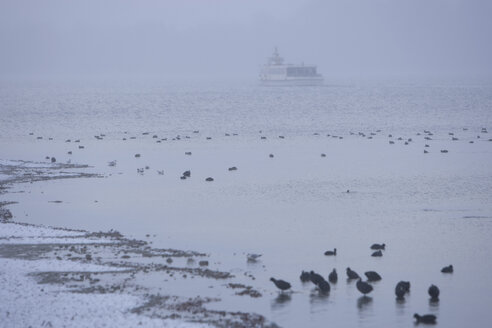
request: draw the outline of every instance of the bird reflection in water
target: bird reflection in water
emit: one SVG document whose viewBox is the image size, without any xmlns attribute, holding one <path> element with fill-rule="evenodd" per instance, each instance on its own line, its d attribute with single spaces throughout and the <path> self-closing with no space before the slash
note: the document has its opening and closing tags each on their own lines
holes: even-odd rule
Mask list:
<svg viewBox="0 0 492 328">
<path fill-rule="evenodd" d="M 368 296 L 362 296 L 358 298 L 357 302 L 357 306 L 360 311 L 364 310 L 370 307 L 371 303 L 372 305 L 373 298 Z"/>
<path fill-rule="evenodd" d="M 404 309 L 405 307 L 406 300 L 403 298 L 400 299 L 398 298 L 395 299 L 396 307 L 400 309 Z"/>
<path fill-rule="evenodd" d="M 272 300 L 271 305 L 272 309 L 275 310 L 280 309 L 286 306 L 291 300 L 291 293 L 279 293 L 277 297 L 276 298 Z"/>
<path fill-rule="evenodd" d="M 317 290 L 313 290 L 310 295 L 310 302 L 311 306 L 324 305 L 328 303 L 329 299 L 329 293 L 326 293 L 320 292 Z"/>
<path fill-rule="evenodd" d="M 430 298 L 429 301 L 429 307 L 432 308 L 437 308 L 439 305 L 439 299 L 434 299 Z"/>
</svg>

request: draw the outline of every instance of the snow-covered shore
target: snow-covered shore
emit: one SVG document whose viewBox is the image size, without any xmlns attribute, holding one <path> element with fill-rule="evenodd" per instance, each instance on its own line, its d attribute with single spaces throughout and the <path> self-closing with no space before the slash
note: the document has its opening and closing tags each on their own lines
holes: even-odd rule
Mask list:
<svg viewBox="0 0 492 328">
<path fill-rule="evenodd" d="M 139 283 L 149 273 L 157 273 L 169 278 L 178 273 L 186 277 L 202 277 L 213 280 L 228 281 L 234 276 L 229 273 L 211 270 L 193 259 L 206 259 L 207 255 L 199 252 L 152 248 L 147 242 L 126 238 L 116 231 L 96 232 L 28 224 L 13 221 L 7 202 L 1 202 L 0 207 L 3 214 L 0 220 L 0 297 L 3 301 L 0 315 L 1 327 L 202 327 L 235 325 L 239 327 L 267 326 L 264 317 L 254 314 L 207 310 L 204 305 L 215 300 L 198 295 L 190 299 L 169 295 L 160 290 L 154 290 Z M 12 184 L 63 178 L 94 177 L 98 175 L 69 171 L 85 167 L 61 164 L 0 161 L 0 192 L 5 195 Z M 185 267 L 172 263 L 176 259 L 187 259 Z"/>
</svg>

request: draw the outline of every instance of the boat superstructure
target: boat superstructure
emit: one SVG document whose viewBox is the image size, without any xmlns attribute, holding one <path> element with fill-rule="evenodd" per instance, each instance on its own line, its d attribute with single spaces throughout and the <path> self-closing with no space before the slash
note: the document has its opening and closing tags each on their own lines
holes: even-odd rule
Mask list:
<svg viewBox="0 0 492 328">
<path fill-rule="evenodd" d="M 317 67 L 313 65 L 303 65 L 305 64 L 298 65 L 288 64 L 284 63 L 284 59 L 280 56 L 276 46 L 273 55 L 269 57 L 267 63 L 262 68 L 260 74 L 260 80 L 262 84 L 267 85 L 319 85 L 323 84 L 323 76 L 317 72 Z"/>
</svg>

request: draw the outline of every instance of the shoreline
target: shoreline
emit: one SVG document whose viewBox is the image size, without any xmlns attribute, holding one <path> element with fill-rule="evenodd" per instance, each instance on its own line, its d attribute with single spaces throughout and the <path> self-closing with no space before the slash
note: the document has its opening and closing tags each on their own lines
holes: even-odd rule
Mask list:
<svg viewBox="0 0 492 328">
<path fill-rule="evenodd" d="M 234 275 L 227 271 L 216 271 L 208 268 L 207 254 L 194 251 L 154 248 L 146 241 L 126 238 L 117 231 L 97 232 L 16 222 L 15 217 L 6 206 L 16 203 L 3 200 L 0 204 L 0 262 L 3 268 L 0 272 L 0 298 L 9 300 L 1 316 L 6 326 L 39 326 L 43 327 L 74 326 L 94 326 L 111 322 L 116 326 L 128 326 L 217 327 L 278 327 L 262 316 L 252 313 L 225 311 L 208 309 L 206 305 L 221 299 L 199 295 L 189 299 L 169 294 L 144 285 L 146 277 L 153 274 L 162 275 L 162 281 L 203 278 L 237 291 L 236 295 L 253 297 L 261 297 L 261 293 L 253 288 L 233 281 Z M 0 166 L 0 195 L 5 196 L 12 185 L 22 183 L 44 181 L 56 179 L 103 177 L 98 174 L 73 171 L 73 169 L 86 169 L 87 165 L 17 161 L 4 161 Z"/>
</svg>

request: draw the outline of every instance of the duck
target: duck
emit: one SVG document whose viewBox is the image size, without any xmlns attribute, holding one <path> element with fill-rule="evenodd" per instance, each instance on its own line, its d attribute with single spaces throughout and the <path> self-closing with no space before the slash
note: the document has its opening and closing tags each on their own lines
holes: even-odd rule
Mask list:
<svg viewBox="0 0 492 328">
<path fill-rule="evenodd" d="M 403 300 L 405 295 L 406 291 L 404 287 L 405 286 L 400 285 L 400 283 L 398 283 L 395 288 L 395 293 L 397 300 Z"/>
<path fill-rule="evenodd" d="M 385 243 L 379 244 L 376 243 L 371 245 L 370 249 L 375 250 L 385 250 L 385 245 L 386 247 Z"/>
<path fill-rule="evenodd" d="M 349 280 L 350 279 L 358 279 L 360 278 L 358 274 L 356 272 L 352 270 L 348 267 L 347 266 L 346 272 Z"/>
<path fill-rule="evenodd" d="M 409 292 L 410 287 L 410 283 L 409 282 L 401 281 L 399 282 L 398 282 L 395 288 L 395 295 L 397 296 L 397 300 L 402 300 L 404 299 L 404 295 Z"/>
<path fill-rule="evenodd" d="M 301 282 L 309 282 L 311 279 L 310 273 L 306 271 L 302 271 L 301 276 L 300 274 L 300 278 Z"/>
<path fill-rule="evenodd" d="M 431 314 L 421 315 L 415 313 L 414 316 L 415 317 L 417 325 L 418 323 L 435 324 L 436 322 L 436 316 Z"/>
<path fill-rule="evenodd" d="M 409 293 L 410 289 L 410 282 L 408 281 L 400 281 L 397 283 L 397 287 L 398 287 L 405 291 L 405 293 Z"/>
<path fill-rule="evenodd" d="M 276 287 L 282 291 L 283 291 L 287 290 L 291 288 L 291 284 L 283 280 L 272 278 L 269 279 L 274 283 Z"/>
<path fill-rule="evenodd" d="M 319 284 L 317 285 L 320 291 L 320 292 L 325 293 L 329 293 L 330 291 L 330 285 L 325 279 L 321 280 Z"/>
<path fill-rule="evenodd" d="M 365 295 L 369 293 L 373 290 L 373 288 L 369 283 L 365 282 L 364 282 L 359 278 L 356 285 L 357 289 L 363 294 Z"/>
<path fill-rule="evenodd" d="M 336 256 L 337 253 L 337 249 L 335 247 L 333 251 L 331 251 L 329 250 L 324 253 L 325 256 Z"/>
<path fill-rule="evenodd" d="M 374 252 L 370 255 L 373 257 L 382 257 L 383 254 L 382 254 L 381 250 L 378 250 Z"/>
<path fill-rule="evenodd" d="M 453 270 L 453 265 L 448 265 L 450 266 L 443 267 L 441 271 L 443 273 L 453 273 L 454 269 Z"/>
<path fill-rule="evenodd" d="M 319 285 L 320 282 L 324 281 L 324 279 L 321 275 L 316 273 L 313 271 L 311 271 L 310 274 L 310 279 L 315 285 Z"/>
<path fill-rule="evenodd" d="M 377 272 L 373 271 L 369 271 L 364 273 L 370 282 L 374 281 L 378 281 L 382 279 L 382 278 Z"/>
<path fill-rule="evenodd" d="M 434 285 L 431 285 L 428 290 L 428 294 L 431 296 L 431 300 L 436 301 L 440 298 L 439 297 L 440 291 L 438 287 Z"/>
<path fill-rule="evenodd" d="M 338 279 L 338 275 L 335 268 L 334 268 L 330 274 L 329 274 L 328 278 L 329 282 L 334 283 L 336 283 Z"/>
</svg>

